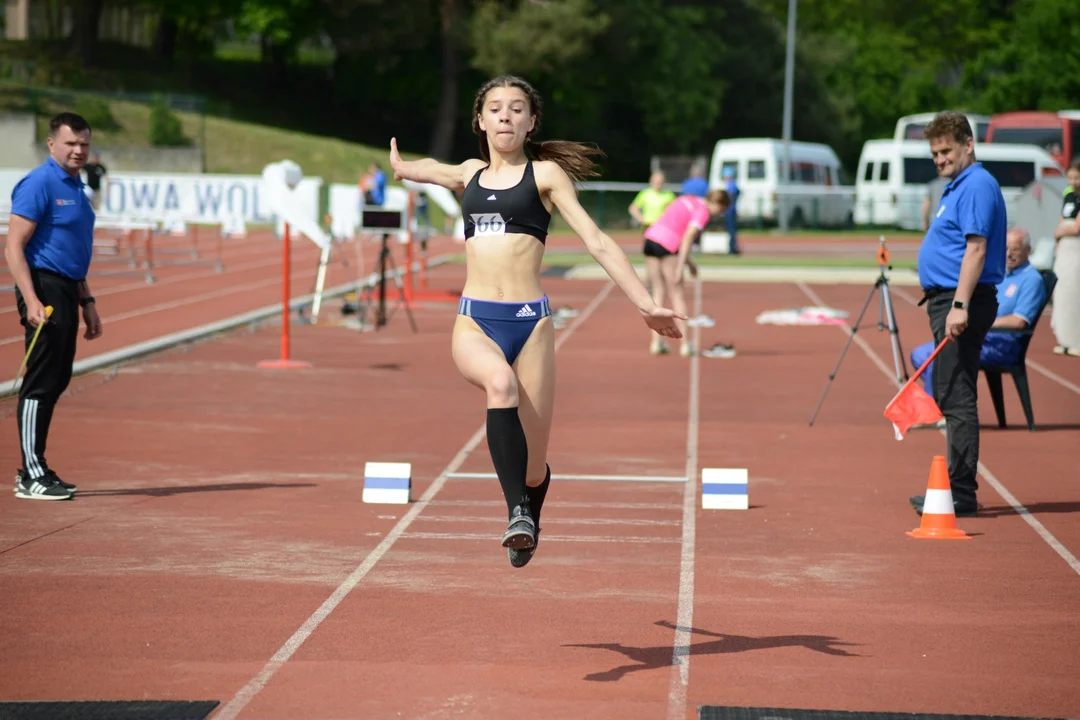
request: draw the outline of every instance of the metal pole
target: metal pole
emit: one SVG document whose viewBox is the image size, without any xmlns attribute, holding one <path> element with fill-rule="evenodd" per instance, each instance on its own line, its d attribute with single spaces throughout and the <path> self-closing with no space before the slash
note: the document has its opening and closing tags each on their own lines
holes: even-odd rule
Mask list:
<svg viewBox="0 0 1080 720">
<path fill-rule="evenodd" d="M 792 131 L 792 109 L 795 39 L 796 15 L 796 0 L 789 0 L 786 51 L 785 83 L 784 88 L 782 137 L 784 145 L 784 153 L 782 167 L 782 176 L 778 185 L 782 187 L 790 183 L 791 162 L 790 157 L 790 147 Z M 787 230 L 788 226 L 788 215 L 783 200 L 785 196 L 782 191 L 778 197 L 778 215 L 780 228 Z"/>
</svg>

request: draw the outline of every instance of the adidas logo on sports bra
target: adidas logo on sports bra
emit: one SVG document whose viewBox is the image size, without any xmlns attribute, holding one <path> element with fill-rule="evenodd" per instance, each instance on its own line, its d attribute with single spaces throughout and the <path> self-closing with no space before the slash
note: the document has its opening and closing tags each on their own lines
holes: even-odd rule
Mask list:
<svg viewBox="0 0 1080 720">
<path fill-rule="evenodd" d="M 536 312 L 532 310 L 530 306 L 526 304 L 517 312 L 516 317 L 531 317 L 536 316 Z"/>
</svg>

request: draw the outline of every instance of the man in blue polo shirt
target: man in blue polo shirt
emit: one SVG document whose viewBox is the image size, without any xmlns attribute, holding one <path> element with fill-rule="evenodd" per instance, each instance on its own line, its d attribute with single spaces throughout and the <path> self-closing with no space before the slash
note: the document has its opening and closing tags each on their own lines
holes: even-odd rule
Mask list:
<svg viewBox="0 0 1080 720">
<path fill-rule="evenodd" d="M 86 281 L 91 258 L 95 215 L 79 177 L 89 153 L 91 130 L 85 119 L 73 113 L 61 113 L 50 121 L 47 143 L 50 157 L 20 180 L 13 191 L 5 255 L 16 286 L 17 306 L 25 333 L 27 349 L 39 325 L 44 325 L 28 360 L 26 373 L 19 394 L 17 417 L 23 468 L 16 473 L 15 496 L 26 499 L 70 500 L 77 487 L 61 480 L 45 461 L 45 448 L 54 408 L 70 381 L 76 349 L 80 307 L 86 327 L 85 338 L 91 340 L 101 335 L 102 324 Z M 46 305 L 54 309 L 47 319 Z"/>
<path fill-rule="evenodd" d="M 982 345 L 980 359 L 981 365 L 1008 365 L 1017 362 L 1021 350 L 1019 337 L 1012 331 L 1023 330 L 1031 325 L 1046 299 L 1046 285 L 1040 272 L 1029 261 L 1031 251 L 1030 236 L 1025 230 L 1015 227 L 1007 232 L 1006 276 L 997 287 L 998 312 L 995 320 Z M 931 355 L 935 346 L 933 342 L 928 342 L 915 348 L 911 354 L 911 361 L 915 367 L 921 367 Z M 921 375 L 927 391 L 933 394 L 933 361 Z"/>
<path fill-rule="evenodd" d="M 977 469 L 979 458 L 979 430 L 977 388 L 981 348 L 985 337 L 998 314 L 997 285 L 1004 279 L 1006 247 L 1006 206 L 998 182 L 976 161 L 972 129 L 964 114 L 950 111 L 937 114 L 924 130 L 939 176 L 949 179 L 919 251 L 918 272 L 924 295 L 935 345 L 950 338 L 938 356 L 933 379 L 933 394 L 946 420 L 946 455 L 955 515 L 968 518 L 977 514 Z M 911 505 L 921 514 L 926 499 L 922 495 L 910 498 Z"/>
</svg>

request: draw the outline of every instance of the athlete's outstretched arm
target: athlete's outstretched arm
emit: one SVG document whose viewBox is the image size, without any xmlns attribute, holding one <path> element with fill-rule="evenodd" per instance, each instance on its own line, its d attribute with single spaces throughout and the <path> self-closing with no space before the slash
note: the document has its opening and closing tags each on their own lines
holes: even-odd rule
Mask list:
<svg viewBox="0 0 1080 720">
<path fill-rule="evenodd" d="M 465 177 L 470 176 L 479 167 L 483 165 L 482 161 L 476 160 L 468 160 L 458 165 L 445 164 L 430 158 L 413 161 L 403 161 L 399 154 L 396 143 L 396 138 L 392 138 L 390 144 L 390 164 L 394 174 L 395 180 L 405 179 L 420 183 L 428 183 L 440 185 L 458 193 L 465 188 Z"/>
<path fill-rule="evenodd" d="M 601 230 L 580 204 L 573 184 L 568 175 L 554 163 L 544 163 L 549 166 L 543 171 L 549 183 L 552 202 L 573 231 L 580 237 L 591 255 L 646 318 L 647 324 L 668 337 L 678 338 L 682 335 L 671 320 L 676 317 L 685 320 L 686 318 L 656 304 L 624 253 L 614 240 Z"/>
</svg>

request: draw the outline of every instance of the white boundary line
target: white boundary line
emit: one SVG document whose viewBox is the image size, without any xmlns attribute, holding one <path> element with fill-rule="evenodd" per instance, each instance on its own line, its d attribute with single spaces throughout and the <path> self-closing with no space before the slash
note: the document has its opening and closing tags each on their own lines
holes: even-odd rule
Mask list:
<svg viewBox="0 0 1080 720">
<path fill-rule="evenodd" d="M 1049 379 L 1058 383 L 1075 393 L 1080 394 L 1080 387 L 1065 379 L 1031 359 L 1026 359 L 1025 364 L 1029 367 L 1035 370 Z"/>
<path fill-rule="evenodd" d="M 684 488 L 679 586 L 676 627 L 673 643 L 672 669 L 669 683 L 667 720 L 683 720 L 686 715 L 687 694 L 689 675 L 691 630 L 693 617 L 696 513 L 699 418 L 700 360 L 701 328 L 695 326 L 691 333 L 694 352 L 690 359 L 686 469 L 685 475 L 689 480 Z M 701 314 L 702 298 L 702 283 L 700 278 L 695 278 L 692 317 Z"/>
<path fill-rule="evenodd" d="M 570 474 L 564 475 L 552 474 L 551 479 L 565 481 L 602 481 L 625 482 L 658 483 L 686 483 L 688 478 L 681 476 L 625 475 L 585 474 Z M 486 480 L 497 479 L 497 475 L 493 473 L 456 473 L 448 473 L 448 479 Z"/>
<path fill-rule="evenodd" d="M 980 460 L 978 464 L 978 471 L 984 478 L 998 493 L 1067 564 L 1080 576 L 1080 561 L 1038 520 L 1011 493 L 991 472 Z M 891 381 L 896 381 L 875 351 L 863 342 L 859 345 Z M 808 295 L 812 301 L 821 304 L 820 299 L 811 290 L 801 283 L 797 283 L 802 291 Z M 849 333 L 849 328 L 836 326 L 842 332 Z M 940 430 L 941 434 L 945 436 L 945 430 Z"/>
<path fill-rule="evenodd" d="M 229 703 L 214 715 L 215 720 L 234 720 L 264 687 L 277 672 L 360 582 L 401 537 L 423 509 L 439 492 L 446 484 L 449 473 L 456 471 L 485 437 L 487 425 L 481 425 L 420 498 L 393 527 L 386 536 L 366 558 L 349 575 L 308 619 L 293 634 L 271 658 L 258 674 L 239 690 Z M 555 341 L 556 352 L 573 333 L 599 306 L 616 285 L 609 281 Z"/>
<path fill-rule="evenodd" d="M 544 536 L 545 542 L 551 541 L 573 543 L 607 543 L 614 544 L 623 543 L 652 545 L 657 544 L 676 544 L 680 542 L 679 537 L 669 536 L 645 536 L 565 535 L 550 535 L 545 532 Z M 441 533 L 422 531 L 410 531 L 404 533 L 404 537 L 412 539 L 435 540 L 467 540 L 485 542 L 489 542 L 493 536 L 489 533 Z"/>
</svg>

